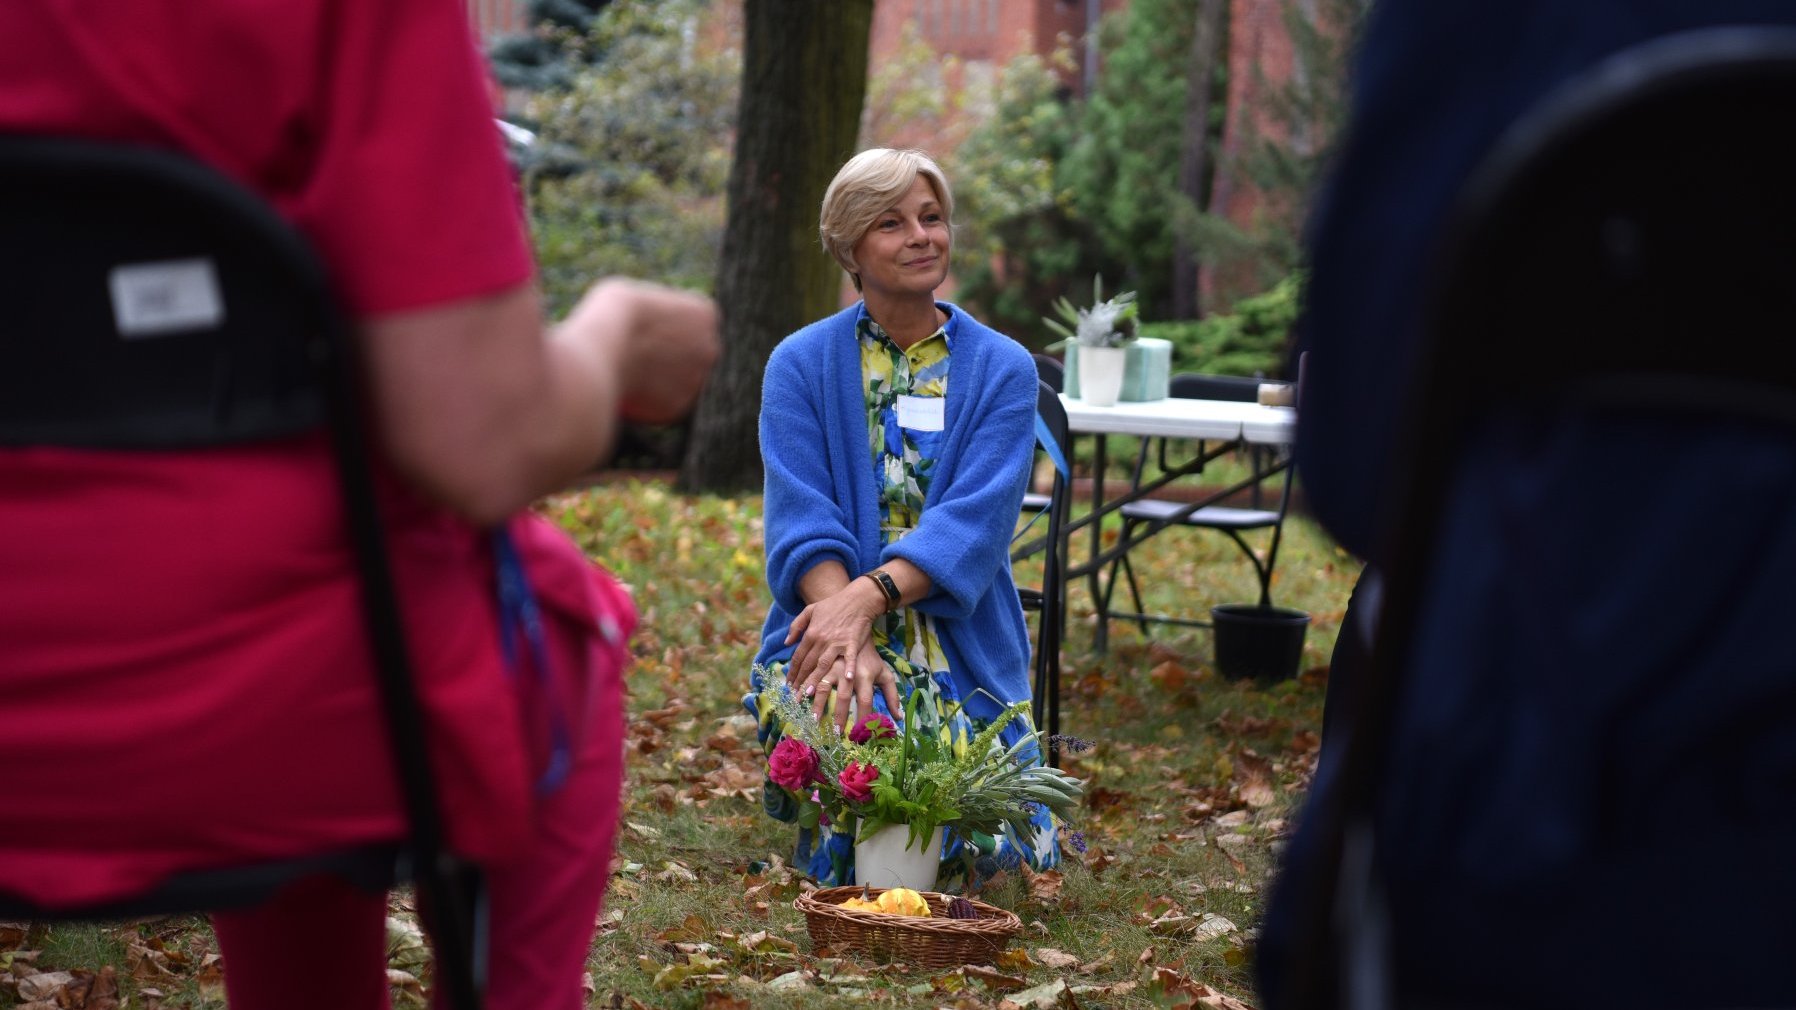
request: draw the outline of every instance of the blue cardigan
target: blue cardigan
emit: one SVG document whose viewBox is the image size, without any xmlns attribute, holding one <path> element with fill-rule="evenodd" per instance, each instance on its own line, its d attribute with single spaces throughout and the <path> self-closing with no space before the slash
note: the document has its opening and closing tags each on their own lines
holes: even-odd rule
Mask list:
<svg viewBox="0 0 1796 1010">
<path fill-rule="evenodd" d="M 759 430 L 765 469 L 765 542 L 767 580 L 773 596 L 755 663 L 787 660 L 793 649 L 783 643 L 792 621 L 803 608 L 799 581 L 815 565 L 834 558 L 854 577 L 896 557 L 907 560 L 929 575 L 933 588 L 912 607 L 931 616 L 969 715 L 991 719 L 1000 706 L 989 698 L 971 696 L 977 686 L 1005 704 L 1030 697 L 1028 631 L 1010 572 L 1009 550 L 1032 460 L 1037 379 L 1028 350 L 948 303 L 939 303 L 952 314 L 952 362 L 936 468 L 918 528 L 891 545 L 881 547 L 878 488 L 870 456 L 857 321 L 865 310 L 859 303 L 789 335 L 774 349 L 765 372 Z"/>
</svg>

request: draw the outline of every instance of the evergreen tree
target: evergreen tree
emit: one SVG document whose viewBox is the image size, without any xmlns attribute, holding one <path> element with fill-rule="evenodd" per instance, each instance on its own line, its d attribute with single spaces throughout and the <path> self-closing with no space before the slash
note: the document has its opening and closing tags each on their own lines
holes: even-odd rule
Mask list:
<svg viewBox="0 0 1796 1010">
<path fill-rule="evenodd" d="M 541 278 L 550 306 L 557 313 L 568 308 L 594 277 L 612 274 L 646 277 L 699 290 L 708 290 L 716 273 L 724 216 L 724 194 L 739 72 L 735 51 L 707 51 L 694 44 L 694 27 L 704 11 L 705 0 L 666 0 L 653 4 L 616 4 L 588 28 L 591 45 L 608 53 L 604 61 L 574 73 L 566 88 L 534 95 L 525 111 L 540 124 L 537 147 L 563 152 L 572 169 L 544 178 L 526 178 Z"/>
<path fill-rule="evenodd" d="M 1101 272 L 1117 277 L 1122 271 L 1104 257 L 1100 240 L 1075 204 L 1074 193 L 1060 183 L 1061 167 L 1079 132 L 1078 114 L 1057 71 L 1070 75 L 1074 65 L 1070 51 L 1061 49 L 1046 59 L 1027 52 L 1013 59 L 998 74 L 996 100 L 987 118 L 977 123 L 946 165 L 956 198 L 954 265 L 957 298 L 992 326 L 1036 348 L 1052 340 L 1039 323 L 1060 296 L 1083 302 L 1089 295 L 1091 277 Z"/>
<path fill-rule="evenodd" d="M 489 59 L 497 79 L 504 87 L 535 91 L 551 90 L 569 87 L 580 69 L 596 61 L 601 55 L 590 43 L 592 29 L 611 0 L 529 0 L 525 13 L 530 30 L 500 38 L 489 48 Z"/>
<path fill-rule="evenodd" d="M 1091 223 L 1109 259 L 1125 266 L 1122 274 L 1109 275 L 1118 288 L 1136 290 L 1147 318 L 1164 318 L 1170 311 L 1176 224 L 1197 210 L 1179 188 L 1179 176 L 1188 95 L 1187 72 L 1199 10 L 1199 0 L 1132 0 L 1126 12 L 1104 19 L 1100 47 L 1103 54 L 1096 93 L 1089 96 L 1079 124 L 1078 139 L 1063 166 L 1061 183 L 1072 191 L 1083 218 Z"/>
</svg>

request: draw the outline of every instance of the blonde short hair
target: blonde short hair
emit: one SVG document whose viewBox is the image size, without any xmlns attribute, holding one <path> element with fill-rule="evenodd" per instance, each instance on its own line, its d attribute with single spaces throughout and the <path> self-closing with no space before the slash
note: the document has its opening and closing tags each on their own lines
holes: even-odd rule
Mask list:
<svg viewBox="0 0 1796 1010">
<path fill-rule="evenodd" d="M 875 148 L 860 152 L 845 163 L 828 186 L 822 202 L 819 228 L 822 244 L 850 276 L 857 291 L 862 287 L 857 264 L 853 261 L 853 249 L 881 216 L 909 190 L 920 175 L 928 181 L 951 227 L 953 203 L 947 178 L 935 161 L 922 151 Z"/>
</svg>

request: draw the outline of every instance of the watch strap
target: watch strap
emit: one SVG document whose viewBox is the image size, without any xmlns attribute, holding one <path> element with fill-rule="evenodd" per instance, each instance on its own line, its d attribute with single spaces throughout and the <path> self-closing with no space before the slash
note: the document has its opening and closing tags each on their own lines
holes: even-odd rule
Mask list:
<svg viewBox="0 0 1796 1010">
<path fill-rule="evenodd" d="M 873 569 L 862 576 L 869 579 L 879 587 L 886 600 L 886 609 L 888 613 L 898 608 L 901 602 L 902 594 L 892 577 L 882 569 Z"/>
</svg>

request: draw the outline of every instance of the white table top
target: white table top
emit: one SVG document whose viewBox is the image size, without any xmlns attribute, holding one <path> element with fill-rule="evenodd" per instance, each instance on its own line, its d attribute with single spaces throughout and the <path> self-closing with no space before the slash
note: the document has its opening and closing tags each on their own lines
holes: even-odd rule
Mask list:
<svg viewBox="0 0 1796 1010">
<path fill-rule="evenodd" d="M 1289 407 L 1276 407 L 1244 402 L 1175 398 L 1138 402 L 1120 401 L 1111 407 L 1097 407 L 1062 394 L 1060 399 L 1067 412 L 1070 430 L 1076 433 L 1094 433 L 1202 439 L 1241 439 L 1260 444 L 1290 444 L 1296 432 L 1296 411 Z"/>
</svg>

